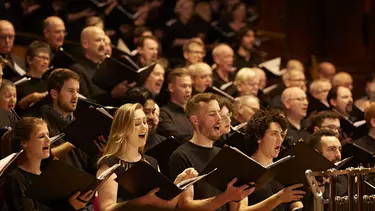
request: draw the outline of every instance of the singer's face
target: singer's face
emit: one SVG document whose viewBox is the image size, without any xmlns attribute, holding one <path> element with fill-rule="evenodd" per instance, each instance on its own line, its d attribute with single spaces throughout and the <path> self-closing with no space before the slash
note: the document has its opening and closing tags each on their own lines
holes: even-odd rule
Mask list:
<svg viewBox="0 0 375 211">
<path fill-rule="evenodd" d="M 197 71 L 195 76 L 194 79 L 193 85 L 195 90 L 199 92 L 204 92 L 207 88 L 212 86 L 213 81 L 212 76 L 212 72 L 211 68 L 207 65 L 208 66 L 204 66 L 198 71 Z"/>
<path fill-rule="evenodd" d="M 220 131 L 222 134 L 226 134 L 230 133 L 231 127 L 230 129 L 231 122 L 231 118 L 232 114 L 226 106 L 225 106 L 221 108 L 220 113 L 221 120 L 220 125 Z"/>
<path fill-rule="evenodd" d="M 57 101 L 58 105 L 63 111 L 68 112 L 72 112 L 76 110 L 77 102 L 78 104 L 79 85 L 79 81 L 72 79 L 70 79 L 66 81 L 65 80 L 64 84 L 59 93 Z"/>
<path fill-rule="evenodd" d="M 106 54 L 105 46 L 105 42 L 106 36 L 103 30 L 99 29 L 95 30 L 94 30 L 87 39 L 87 51 L 89 52 L 96 57 L 105 58 L 105 52 Z"/>
<path fill-rule="evenodd" d="M 0 53 L 8 53 L 12 50 L 15 36 L 15 32 L 14 28 L 11 24 L 3 22 L 0 26 Z"/>
<path fill-rule="evenodd" d="M 321 142 L 321 147 L 322 155 L 326 158 L 332 162 L 336 162 L 341 161 L 341 151 L 342 149 L 341 144 L 339 140 L 336 136 L 322 136 L 321 139 L 320 144 Z"/>
<path fill-rule="evenodd" d="M 4 109 L 8 111 L 11 111 L 11 109 L 14 109 L 17 101 L 16 92 L 16 88 L 13 86 L 8 86 L 10 85 L 3 87 L 0 90 L 0 108 Z"/>
<path fill-rule="evenodd" d="M 65 25 L 63 21 L 59 19 L 55 19 L 50 25 L 44 32 L 44 34 L 48 43 L 52 48 L 57 49 L 63 45 L 64 43 L 66 32 L 66 30 Z"/>
<path fill-rule="evenodd" d="M 246 34 L 243 36 L 242 41 L 242 47 L 246 49 L 247 50 L 251 50 L 253 48 L 253 44 L 255 40 L 255 36 L 254 31 L 250 30 L 248 30 Z"/>
<path fill-rule="evenodd" d="M 50 141 L 48 137 L 49 133 L 47 125 L 43 123 L 44 124 L 41 124 L 35 125 L 34 129 L 31 135 L 29 140 L 26 141 L 21 144 L 26 154 L 26 158 L 31 159 L 29 158 L 36 159 L 40 159 L 40 160 L 48 158 L 50 155 Z"/>
<path fill-rule="evenodd" d="M 219 140 L 222 134 L 220 130 L 221 123 L 220 108 L 218 102 L 215 100 L 213 100 L 207 103 L 201 102 L 200 108 L 199 115 L 197 115 L 199 132 L 205 136 L 209 139 L 213 141 Z"/>
<path fill-rule="evenodd" d="M 148 134 L 148 129 L 147 118 L 143 110 L 141 109 L 137 109 L 134 114 L 134 128 L 129 138 L 128 139 L 128 144 L 132 145 L 134 147 L 141 147 L 145 146 Z"/>
<path fill-rule="evenodd" d="M 28 59 L 28 61 L 27 61 L 30 67 L 30 70 L 38 73 L 43 74 L 47 71 L 50 63 L 50 57 L 49 52 L 44 52 L 40 51 L 36 53 L 36 54 L 32 59 Z"/>
<path fill-rule="evenodd" d="M 150 64 L 154 62 L 158 59 L 158 53 L 159 45 L 155 40 L 151 39 L 145 39 L 144 42 L 143 46 L 139 51 L 140 56 L 142 57 L 146 65 Z"/>
<path fill-rule="evenodd" d="M 163 85 L 165 72 L 163 67 L 161 65 L 157 64 L 146 80 L 144 84 L 144 87 L 149 90 L 152 94 L 157 95 L 159 94 Z"/>
<path fill-rule="evenodd" d="M 282 143 L 285 137 L 286 131 L 283 131 L 279 123 L 273 122 L 269 124 L 269 126 L 264 135 L 259 141 L 258 139 L 258 147 L 259 145 L 258 151 L 259 151 L 264 155 L 269 158 L 277 158 L 280 152 Z"/>
</svg>

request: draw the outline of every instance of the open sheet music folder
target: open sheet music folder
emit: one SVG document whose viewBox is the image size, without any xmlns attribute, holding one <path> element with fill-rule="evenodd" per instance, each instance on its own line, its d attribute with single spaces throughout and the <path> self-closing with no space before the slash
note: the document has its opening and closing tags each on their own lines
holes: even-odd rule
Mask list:
<svg viewBox="0 0 375 211">
<path fill-rule="evenodd" d="M 0 160 L 0 176 L 5 172 L 8 167 L 12 164 L 23 151 L 23 150 L 20 151 L 16 153 L 13 153 L 4 158 Z"/>
<path fill-rule="evenodd" d="M 156 64 L 156 63 L 143 67 L 139 69 L 135 70 L 130 66 L 114 58 L 110 57 L 103 61 L 100 65 L 100 69 L 96 72 L 92 80 L 97 85 L 103 89 L 110 92 L 116 85 L 126 80 L 128 81 L 128 83 L 136 82 L 138 86 L 142 86 L 145 81 L 150 74 L 153 70 Z"/>
<path fill-rule="evenodd" d="M 134 197 L 138 197 L 146 195 L 150 191 L 156 188 L 159 188 L 159 191 L 155 194 L 160 198 L 166 200 L 170 200 L 174 198 L 178 195 L 184 190 L 188 187 L 194 184 L 204 178 L 216 170 L 214 169 L 210 172 L 201 175 L 191 179 L 185 180 L 176 185 L 171 180 L 147 163 L 145 162 L 138 162 L 125 172 L 124 172 L 115 179 L 123 189 L 124 188 L 128 193 L 130 195 Z"/>
<path fill-rule="evenodd" d="M 285 155 L 291 155 L 296 157 L 287 164 L 280 164 L 281 167 L 285 173 L 276 175 L 275 180 L 285 186 L 288 186 L 299 183 L 305 184 L 301 189 L 305 191 L 309 191 L 308 186 L 309 188 L 305 175 L 305 171 L 309 169 L 313 171 L 325 171 L 332 168 L 337 168 L 334 163 L 331 162 L 327 159 L 320 153 L 314 149 L 310 146 L 303 142 L 298 142 L 283 154 Z"/>
<path fill-rule="evenodd" d="M 103 182 L 105 182 L 120 165 L 119 163 L 114 165 L 97 177 L 85 172 L 78 169 L 63 162 L 56 160 L 52 160 L 48 165 L 41 175 L 37 177 L 33 180 L 30 188 L 26 191 L 26 195 L 31 198 L 37 201 L 50 205 L 67 198 L 71 195 L 79 191 L 83 194 L 84 193 L 90 190 L 96 191 L 100 186 Z"/>
<path fill-rule="evenodd" d="M 268 166 L 264 166 L 259 163 L 236 148 L 232 147 L 224 146 L 221 150 L 206 167 L 203 171 L 203 174 L 217 168 L 217 170 L 208 176 L 207 176 L 206 180 L 208 183 L 222 191 L 226 191 L 226 186 L 233 178 L 237 178 L 236 186 L 246 185 L 252 186 L 251 183 L 255 183 L 256 189 L 261 188 L 268 184 L 276 175 L 281 173 L 282 169 L 280 168 L 280 164 L 287 163 L 294 159 L 292 156 L 288 156 Z"/>
<path fill-rule="evenodd" d="M 71 143 L 86 153 L 90 156 L 97 156 L 99 151 L 96 146 L 93 140 L 99 141 L 98 138 L 100 136 L 108 137 L 112 123 L 112 119 L 110 115 L 104 109 L 100 108 L 86 108 L 80 110 L 79 114 L 75 120 L 66 127 L 63 131 L 65 134 L 65 140 Z"/>
</svg>

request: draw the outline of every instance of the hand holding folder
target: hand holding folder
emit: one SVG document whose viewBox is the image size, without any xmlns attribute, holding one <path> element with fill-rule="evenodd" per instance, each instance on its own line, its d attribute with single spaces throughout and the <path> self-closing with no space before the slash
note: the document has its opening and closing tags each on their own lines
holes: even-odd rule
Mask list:
<svg viewBox="0 0 375 211">
<path fill-rule="evenodd" d="M 235 186 L 239 186 L 246 185 L 252 186 L 253 182 L 256 186 L 256 189 L 264 187 L 267 184 L 278 174 L 282 172 L 280 165 L 284 163 L 289 163 L 293 158 L 292 156 L 288 156 L 268 166 L 263 166 L 236 148 L 232 147 L 224 146 L 221 150 L 206 167 L 203 171 L 203 174 L 209 172 L 213 169 L 217 168 L 217 170 L 211 174 L 207 176 L 206 180 L 208 183 L 222 191 L 226 191 L 227 184 L 233 180 L 233 178 L 238 178 Z"/>
<path fill-rule="evenodd" d="M 47 167 L 40 176 L 36 177 L 32 182 L 31 187 L 26 191 L 26 195 L 35 200 L 47 204 L 53 204 L 64 199 L 66 199 L 72 194 L 78 192 L 85 193 L 90 190 L 94 192 L 109 178 L 120 165 L 121 164 L 116 164 L 111 167 L 105 171 L 100 175 L 96 177 L 60 161 L 56 160 L 52 160 Z"/>
<path fill-rule="evenodd" d="M 145 162 L 138 162 L 125 172 L 118 176 L 116 179 L 120 186 L 126 190 L 128 194 L 134 197 L 140 197 L 145 195 L 158 187 L 159 191 L 155 194 L 160 198 L 166 200 L 170 200 L 174 198 L 178 195 L 184 190 L 188 187 L 194 184 L 204 178 L 208 175 L 215 171 L 215 169 L 205 174 L 189 179 L 184 180 L 176 184 L 175 184 L 165 176 L 159 172 L 154 168 Z"/>
<path fill-rule="evenodd" d="M 309 169 L 313 171 L 324 171 L 336 167 L 334 163 L 331 162 L 327 159 L 320 153 L 314 149 L 303 142 L 298 142 L 283 154 L 292 156 L 296 157 L 289 162 L 280 165 L 280 167 L 284 173 L 276 175 L 275 179 L 280 183 L 285 186 L 287 186 L 299 183 L 303 183 L 304 185 L 302 189 L 308 191 L 309 186 L 305 177 L 305 171 Z"/>
<path fill-rule="evenodd" d="M 76 119 L 63 130 L 66 135 L 66 140 L 86 153 L 90 156 L 98 156 L 99 150 L 95 144 L 93 140 L 98 140 L 98 137 L 102 136 L 106 137 L 109 135 L 112 122 L 112 116 L 102 108 L 86 108 L 80 110 L 80 113 Z"/>
</svg>

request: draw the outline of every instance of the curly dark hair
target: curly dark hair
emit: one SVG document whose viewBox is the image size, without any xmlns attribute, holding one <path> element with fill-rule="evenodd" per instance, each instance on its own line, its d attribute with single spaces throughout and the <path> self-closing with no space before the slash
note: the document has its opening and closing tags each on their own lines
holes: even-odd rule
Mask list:
<svg viewBox="0 0 375 211">
<path fill-rule="evenodd" d="M 245 137 L 245 141 L 248 142 L 249 146 L 248 152 L 250 156 L 254 154 L 258 149 L 258 143 L 257 141 L 262 138 L 265 134 L 271 123 L 276 123 L 280 124 L 281 127 L 284 132 L 286 130 L 288 126 L 286 117 L 283 114 L 280 110 L 276 109 L 267 108 L 267 109 L 258 110 L 253 114 L 252 118 L 248 121 L 246 133 Z"/>
</svg>

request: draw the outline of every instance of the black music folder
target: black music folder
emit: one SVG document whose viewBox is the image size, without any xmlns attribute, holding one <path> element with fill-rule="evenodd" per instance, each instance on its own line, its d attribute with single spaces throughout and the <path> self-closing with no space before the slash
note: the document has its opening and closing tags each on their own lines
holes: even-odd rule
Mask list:
<svg viewBox="0 0 375 211">
<path fill-rule="evenodd" d="M 58 202 L 64 199 L 67 199 L 70 195 L 80 191 L 82 194 L 90 190 L 96 191 L 99 186 L 109 178 L 112 174 L 121 164 L 116 164 L 114 165 L 97 177 L 94 176 L 86 172 L 80 170 L 63 162 L 56 160 L 52 160 L 48 165 L 41 175 L 37 177 L 33 180 L 30 188 L 26 190 L 26 195 L 31 198 L 37 201 L 50 205 Z"/>
<path fill-rule="evenodd" d="M 250 147 L 250 143 L 246 142 L 245 138 L 245 134 L 242 132 L 241 131 L 232 129 L 232 133 L 230 133 L 228 137 L 224 142 L 224 144 L 229 146 L 234 147 L 245 153 L 245 154 L 249 155 Z"/>
<path fill-rule="evenodd" d="M 307 94 L 308 99 L 309 101 L 307 115 L 308 116 L 313 112 L 317 112 L 326 110 L 330 110 L 330 109 L 329 105 L 324 104 L 323 102 L 315 98 L 310 94 Z"/>
<path fill-rule="evenodd" d="M 134 57 L 126 52 L 120 49 L 113 45 L 112 46 L 112 53 L 111 57 L 129 66 L 135 70 L 140 69 L 140 68 L 136 62 L 134 61 Z"/>
<path fill-rule="evenodd" d="M 305 185 L 301 188 L 307 192 L 309 186 L 306 179 L 305 175 L 305 171 L 309 169 L 313 171 L 324 171 L 332 168 L 336 168 L 335 164 L 331 162 L 327 159 L 321 154 L 310 146 L 303 142 L 297 142 L 297 143 L 290 148 L 290 149 L 285 152 L 285 155 L 290 155 L 296 157 L 289 162 L 280 165 L 285 173 L 276 175 L 275 180 L 284 185 L 284 186 L 288 186 L 299 183 L 303 183 Z"/>
<path fill-rule="evenodd" d="M 208 175 L 214 171 L 189 179 L 183 181 L 176 185 L 169 179 L 164 175 L 147 163 L 142 161 L 143 162 L 138 162 L 125 172 L 117 176 L 116 180 L 120 186 L 126 190 L 129 196 L 138 197 L 146 195 L 150 191 L 156 188 L 159 188 L 159 191 L 155 194 L 160 198 L 166 200 L 170 200 L 174 198 L 178 195 L 184 190 L 191 185 L 206 177 Z"/>
<path fill-rule="evenodd" d="M 352 138 L 352 140 L 355 140 L 367 135 L 369 130 L 366 124 L 365 120 L 357 121 L 358 122 L 353 122 L 343 117 L 340 119 L 340 123 L 342 131 L 348 136 Z"/>
<path fill-rule="evenodd" d="M 369 151 L 371 150 L 360 145 L 355 143 L 346 143 L 342 148 L 342 152 L 341 152 L 343 160 L 345 158 L 352 157 L 352 159 L 346 163 L 343 167 L 344 168 L 353 167 L 357 167 L 361 166 L 366 167 L 370 167 L 374 165 L 375 161 L 375 152 Z"/>
<path fill-rule="evenodd" d="M 109 57 L 101 63 L 100 68 L 95 74 L 92 80 L 96 84 L 100 87 L 105 90 L 110 91 L 118 84 L 126 80 L 130 83 L 132 82 L 136 82 L 138 86 L 142 86 L 144 82 L 155 67 L 156 63 L 152 64 L 153 65 L 146 66 L 140 69 L 136 70 L 120 61 L 111 57 Z"/>
<path fill-rule="evenodd" d="M 160 143 L 147 151 L 146 150 L 146 154 L 156 159 L 158 162 L 159 167 L 162 173 L 169 174 L 169 161 L 170 157 L 172 154 L 182 143 L 178 140 L 172 136 L 170 136 L 165 140 Z"/>
<path fill-rule="evenodd" d="M 85 152 L 90 156 L 97 156 L 99 151 L 94 143 L 94 140 L 99 141 L 97 137 L 102 136 L 106 138 L 109 136 L 112 120 L 111 116 L 102 108 L 88 108 L 86 109 L 80 110 L 80 112 L 76 119 L 65 128 L 63 129 L 63 133 L 65 133 L 65 140 L 71 143 L 80 149 Z"/>
<path fill-rule="evenodd" d="M 204 174 L 213 170 L 214 169 L 218 169 L 206 177 L 206 181 L 213 186 L 217 188 L 222 191 L 225 191 L 228 183 L 234 178 L 238 179 L 235 185 L 239 186 L 247 184 L 252 187 L 251 183 L 255 183 L 257 189 L 263 187 L 269 183 L 278 174 L 282 173 L 281 164 L 287 164 L 294 159 L 292 156 L 288 156 L 268 166 L 264 166 L 260 164 L 236 148 L 232 147 L 224 146 L 211 162 L 207 165 L 203 171 L 203 175 Z"/>
</svg>

